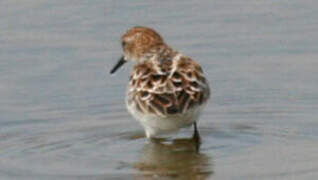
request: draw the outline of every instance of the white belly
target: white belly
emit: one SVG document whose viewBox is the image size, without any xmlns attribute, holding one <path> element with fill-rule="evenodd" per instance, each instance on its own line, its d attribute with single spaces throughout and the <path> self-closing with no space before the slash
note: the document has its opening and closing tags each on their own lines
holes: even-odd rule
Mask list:
<svg viewBox="0 0 318 180">
<path fill-rule="evenodd" d="M 174 132 L 178 131 L 180 128 L 187 127 L 191 125 L 196 121 L 198 120 L 200 113 L 202 108 L 198 107 L 193 108 L 182 114 L 169 115 L 165 117 L 159 116 L 155 114 L 146 114 L 139 111 L 137 109 L 134 103 L 128 104 L 126 100 L 126 105 L 128 110 L 136 120 L 138 120 L 141 124 L 144 127 L 147 138 L 155 137 L 155 136 Z"/>
</svg>

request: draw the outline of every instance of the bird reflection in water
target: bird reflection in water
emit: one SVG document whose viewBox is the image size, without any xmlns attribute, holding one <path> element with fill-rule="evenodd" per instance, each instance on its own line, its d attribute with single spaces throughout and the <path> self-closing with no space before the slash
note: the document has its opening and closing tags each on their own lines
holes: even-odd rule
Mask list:
<svg viewBox="0 0 318 180">
<path fill-rule="evenodd" d="M 176 139 L 172 141 L 168 141 L 164 139 L 154 139 L 145 144 L 142 150 L 141 155 L 139 162 L 134 164 L 134 168 L 141 172 L 137 174 L 137 179 L 151 179 L 155 177 L 161 179 L 182 179 L 201 180 L 206 179 L 213 174 L 211 159 L 204 154 L 197 151 L 196 146 L 196 142 L 192 139 Z"/>
</svg>

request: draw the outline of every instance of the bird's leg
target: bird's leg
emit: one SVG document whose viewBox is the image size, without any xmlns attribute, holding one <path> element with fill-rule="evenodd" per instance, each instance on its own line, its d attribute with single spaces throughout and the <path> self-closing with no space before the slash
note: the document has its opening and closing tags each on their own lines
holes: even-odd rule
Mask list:
<svg viewBox="0 0 318 180">
<path fill-rule="evenodd" d="M 193 137 L 194 143 L 195 141 L 196 150 L 199 151 L 200 146 L 201 142 L 200 135 L 199 136 L 199 131 L 198 131 L 196 122 L 194 122 L 193 126 L 194 124 L 194 133 L 192 139 Z"/>
</svg>

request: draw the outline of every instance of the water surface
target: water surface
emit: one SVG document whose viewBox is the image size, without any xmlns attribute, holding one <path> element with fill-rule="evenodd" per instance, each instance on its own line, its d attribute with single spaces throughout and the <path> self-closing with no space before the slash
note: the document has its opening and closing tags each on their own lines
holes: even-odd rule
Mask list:
<svg viewBox="0 0 318 180">
<path fill-rule="evenodd" d="M 192 1 L 188 0 L 176 3 L 168 1 L 128 1 L 92 0 L 64 1 L 30 0 L 24 2 L 12 0 L 0 2 L 0 175 L 0 179 L 151 179 L 304 179 L 315 179 L 318 175 L 317 139 L 318 135 L 318 77 L 318 35 L 318 2 L 309 0 L 299 1 L 295 0 L 281 1 L 268 0 Z M 191 133 L 190 129 L 181 131 L 175 140 L 149 142 L 144 138 L 142 128 L 127 112 L 124 105 L 125 89 L 132 63 L 127 65 L 114 76 L 109 76 L 109 70 L 121 55 L 119 38 L 121 34 L 134 25 L 144 25 L 152 27 L 161 33 L 168 43 L 185 54 L 192 57 L 202 65 L 212 89 L 212 96 L 199 122 L 199 127 L 203 141 L 200 153 L 195 153 L 191 139 L 186 139 Z"/>
</svg>

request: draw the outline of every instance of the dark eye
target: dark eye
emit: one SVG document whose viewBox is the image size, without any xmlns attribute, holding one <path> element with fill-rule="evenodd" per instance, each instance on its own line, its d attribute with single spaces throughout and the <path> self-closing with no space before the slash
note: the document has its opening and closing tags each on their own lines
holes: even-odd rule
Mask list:
<svg viewBox="0 0 318 180">
<path fill-rule="evenodd" d="M 126 44 L 126 42 L 122 41 L 122 46 L 123 48 Z"/>
</svg>

